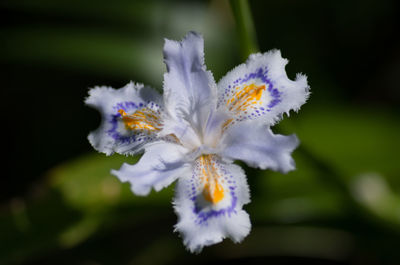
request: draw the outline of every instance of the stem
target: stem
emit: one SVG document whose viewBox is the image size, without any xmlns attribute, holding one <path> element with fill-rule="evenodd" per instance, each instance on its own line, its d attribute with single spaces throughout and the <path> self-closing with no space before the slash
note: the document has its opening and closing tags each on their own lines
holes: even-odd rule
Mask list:
<svg viewBox="0 0 400 265">
<path fill-rule="evenodd" d="M 236 23 L 237 30 L 238 32 L 241 49 L 241 55 L 243 60 L 246 60 L 250 54 L 258 52 L 259 50 L 257 43 L 256 35 L 252 17 L 250 9 L 247 0 L 230 0 L 230 2 L 233 13 Z"/>
</svg>

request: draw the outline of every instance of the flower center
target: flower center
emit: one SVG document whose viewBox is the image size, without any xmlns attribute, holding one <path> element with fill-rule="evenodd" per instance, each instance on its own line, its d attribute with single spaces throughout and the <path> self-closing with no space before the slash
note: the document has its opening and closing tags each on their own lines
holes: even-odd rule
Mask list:
<svg viewBox="0 0 400 265">
<path fill-rule="evenodd" d="M 237 113 L 238 112 L 246 111 L 249 106 L 253 106 L 255 104 L 260 103 L 260 100 L 262 95 L 266 88 L 265 84 L 258 86 L 253 83 L 252 84 L 245 86 L 244 86 L 240 91 L 238 86 L 234 89 L 238 90 L 226 104 L 229 110 L 230 110 Z"/>
<path fill-rule="evenodd" d="M 220 201 L 224 198 L 224 190 L 223 186 L 218 182 L 223 180 L 218 173 L 213 156 L 214 155 L 201 155 L 199 159 L 199 165 L 201 169 L 200 181 L 204 184 L 203 191 L 203 195 L 204 199 L 214 204 L 218 203 Z"/>
<path fill-rule="evenodd" d="M 151 109 L 147 108 L 144 108 L 137 110 L 132 114 L 127 114 L 122 108 L 117 111 L 121 114 L 122 120 L 126 128 L 132 130 L 138 130 L 149 133 L 153 131 L 160 131 L 162 127 L 162 124 L 160 120 L 157 112 Z"/>
</svg>

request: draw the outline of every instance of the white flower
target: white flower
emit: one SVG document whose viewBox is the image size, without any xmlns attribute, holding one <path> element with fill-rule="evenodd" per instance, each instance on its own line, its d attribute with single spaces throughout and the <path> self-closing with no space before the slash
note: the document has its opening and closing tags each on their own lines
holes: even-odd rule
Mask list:
<svg viewBox="0 0 400 265">
<path fill-rule="evenodd" d="M 180 42 L 166 40 L 164 47 L 164 59 L 168 70 L 164 77 L 164 92 L 163 97 L 149 87 L 132 83 L 118 90 L 106 87 L 96 87 L 90 90 L 85 103 L 100 110 L 103 119 L 100 128 L 90 134 L 88 138 L 95 149 L 108 155 L 113 153 L 134 154 L 144 150 L 144 154 L 136 165 L 123 164 L 121 169 L 112 171 L 121 181 L 130 183 L 133 193 L 140 195 L 147 195 L 153 187 L 157 192 L 178 179 L 174 206 L 179 219 L 174 229 L 181 234 L 185 245 L 191 252 L 199 252 L 203 247 L 217 243 L 228 237 L 238 243 L 249 233 L 251 226 L 248 214 L 241 207 L 250 202 L 249 190 L 244 172 L 238 165 L 233 164 L 233 160 L 242 160 L 250 166 L 287 172 L 295 168 L 291 153 L 299 143 L 295 135 L 285 136 L 273 134 L 269 127 L 291 110 L 298 110 L 308 97 L 309 93 L 306 76 L 298 74 L 295 81 L 289 80 L 284 69 L 288 61 L 281 57 L 280 51 L 273 50 L 263 54 L 252 54 L 246 63 L 238 66 L 230 72 L 216 84 L 211 72 L 207 71 L 204 62 L 202 37 L 192 31 Z"/>
</svg>

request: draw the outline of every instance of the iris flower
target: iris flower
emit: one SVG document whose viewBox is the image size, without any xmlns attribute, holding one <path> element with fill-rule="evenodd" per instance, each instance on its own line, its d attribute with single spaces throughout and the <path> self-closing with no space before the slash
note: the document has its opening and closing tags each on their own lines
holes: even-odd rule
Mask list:
<svg viewBox="0 0 400 265">
<path fill-rule="evenodd" d="M 97 151 L 110 155 L 114 153 L 133 155 L 144 151 L 143 155 L 135 165 L 123 164 L 119 170 L 112 170 L 112 174 L 116 176 L 123 182 L 129 182 L 133 193 L 137 195 L 147 195 L 153 189 L 158 191 L 177 180 L 176 193 L 173 203 L 178 219 L 175 230 L 181 234 L 185 245 L 191 252 L 200 252 L 203 247 L 217 243 L 227 237 L 238 243 L 249 233 L 251 226 L 249 215 L 241 208 L 250 201 L 249 189 L 244 171 L 233 161 L 240 160 L 252 167 L 287 172 L 296 168 L 291 154 L 299 142 L 295 135 L 286 136 L 273 134 L 270 127 L 282 118 L 283 114 L 293 110 L 297 111 L 307 100 L 309 92 L 306 76 L 298 74 L 294 82 L 289 79 L 285 71 L 286 59 L 282 58 L 279 50 L 274 50 L 264 53 L 251 54 L 247 62 L 236 67 L 216 83 L 211 72 L 206 69 L 203 51 L 204 42 L 202 37 L 194 32 L 189 32 L 181 42 L 165 39 L 164 52 L 164 60 L 168 71 L 164 74 L 163 95 L 151 88 L 138 83 L 130 83 L 123 88 L 117 89 L 102 86 L 91 89 L 85 103 L 101 111 L 102 122 L 99 128 L 89 134 L 88 139 Z"/>
</svg>

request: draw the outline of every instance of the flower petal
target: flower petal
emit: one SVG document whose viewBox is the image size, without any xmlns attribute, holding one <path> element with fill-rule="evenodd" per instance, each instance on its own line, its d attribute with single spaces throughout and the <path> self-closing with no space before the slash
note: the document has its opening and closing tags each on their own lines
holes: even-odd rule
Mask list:
<svg viewBox="0 0 400 265">
<path fill-rule="evenodd" d="M 252 54 L 245 64 L 239 65 L 222 78 L 218 84 L 218 107 L 226 108 L 231 112 L 234 117 L 232 124 L 238 121 L 253 119 L 261 119 L 271 125 L 280 119 L 283 113 L 289 114 L 290 110 L 298 110 L 301 105 L 305 103 L 309 95 L 309 87 L 305 76 L 298 73 L 295 81 L 288 79 L 285 69 L 288 60 L 282 58 L 279 50 L 273 50 L 263 54 Z"/>
<path fill-rule="evenodd" d="M 203 38 L 198 34 L 194 32 L 189 32 L 181 42 L 178 42 L 166 39 L 164 47 L 164 58 L 168 71 L 164 76 L 164 100 L 166 111 L 177 120 L 184 119 L 188 121 L 197 130 L 201 130 L 207 119 L 211 109 L 215 109 L 217 88 L 211 72 L 206 70 L 204 63 L 204 56 L 203 52 L 204 44 Z"/>
<path fill-rule="evenodd" d="M 149 87 L 145 87 L 140 84 L 131 83 L 120 89 L 115 89 L 108 87 L 95 87 L 89 91 L 89 96 L 85 101 L 85 103 L 99 110 L 102 115 L 102 122 L 99 128 L 89 134 L 88 138 L 93 147 L 98 151 L 109 155 L 115 152 L 122 154 L 133 154 L 139 152 L 145 143 L 152 141 L 156 138 L 155 135 L 156 127 L 160 125 L 160 104 L 161 96 L 155 91 Z"/>
<path fill-rule="evenodd" d="M 251 226 L 248 214 L 242 208 L 243 205 L 249 203 L 249 192 L 244 173 L 242 169 L 236 165 L 223 163 L 216 155 L 201 155 L 195 162 L 192 175 L 182 175 L 178 182 L 176 190 L 176 197 L 174 201 L 175 209 L 178 216 L 178 222 L 175 227 L 182 235 L 184 243 L 189 250 L 193 252 L 199 252 L 203 247 L 217 243 L 227 237 L 231 238 L 234 242 L 239 242 L 249 233 Z"/>
<path fill-rule="evenodd" d="M 144 155 L 141 158 L 135 165 L 131 165 L 124 163 L 119 170 L 112 170 L 112 174 L 116 176 L 123 182 L 129 182 L 131 185 L 131 190 L 137 195 L 147 195 L 153 187 L 157 191 L 169 185 L 179 177 L 186 174 L 190 174 L 190 168 L 183 159 L 187 151 L 184 147 L 173 143 L 158 141 L 160 142 L 151 143 L 146 146 Z"/>
<path fill-rule="evenodd" d="M 278 135 L 274 135 L 269 127 L 269 126 L 252 120 L 242 122 L 230 127 L 225 133 L 224 137 L 221 143 L 222 156 L 235 160 L 241 160 L 247 163 L 249 166 L 258 167 L 262 169 L 271 169 L 275 171 L 287 172 L 295 169 L 295 163 L 291 156 L 294 149 L 298 146 L 299 142 L 297 138 L 294 134 L 289 136 Z"/>
<path fill-rule="evenodd" d="M 164 121 L 163 127 L 159 134 L 160 137 L 167 137 L 173 135 L 179 142 L 179 143 L 188 148 L 193 149 L 201 145 L 201 141 L 196 132 L 188 122 L 184 120 L 176 120 L 168 115 L 164 115 L 163 119 Z"/>
</svg>

